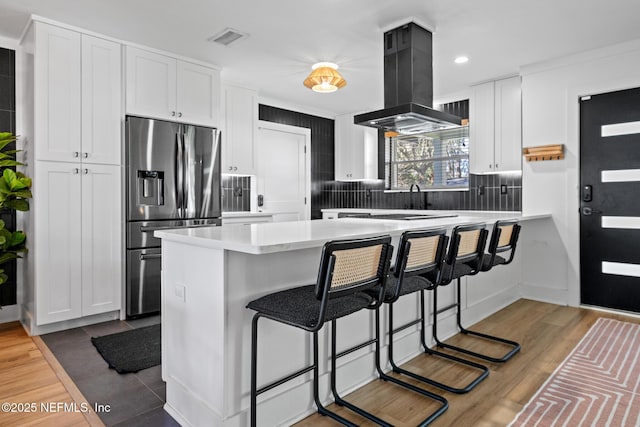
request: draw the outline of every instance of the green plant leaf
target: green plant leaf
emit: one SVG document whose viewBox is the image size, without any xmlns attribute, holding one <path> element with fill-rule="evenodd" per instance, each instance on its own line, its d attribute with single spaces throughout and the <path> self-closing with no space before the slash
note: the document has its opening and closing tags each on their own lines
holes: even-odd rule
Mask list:
<svg viewBox="0 0 640 427">
<path fill-rule="evenodd" d="M 4 207 L 10 208 L 19 211 L 28 211 L 29 209 L 29 202 L 26 200 L 20 199 L 16 199 L 18 200 L 8 200 L 4 202 Z"/>
<path fill-rule="evenodd" d="M 12 233 L 11 238 L 9 242 L 9 247 L 14 247 L 23 244 L 26 240 L 26 235 L 21 231 L 16 231 Z"/>
<path fill-rule="evenodd" d="M 4 221 L 0 219 L 0 230 L 4 229 L 5 225 L 5 222 Z"/>
<path fill-rule="evenodd" d="M 12 252 L 5 252 L 1 254 L 0 255 L 0 264 L 3 264 L 12 260 L 19 258 L 20 257 L 16 254 Z"/>
<path fill-rule="evenodd" d="M 6 283 L 8 279 L 8 275 L 4 273 L 4 270 L 0 269 L 0 285 Z"/>
<path fill-rule="evenodd" d="M 0 167 L 7 167 L 24 166 L 24 164 L 20 162 L 14 160 L 8 159 L 4 159 L 6 160 L 0 160 Z"/>
</svg>

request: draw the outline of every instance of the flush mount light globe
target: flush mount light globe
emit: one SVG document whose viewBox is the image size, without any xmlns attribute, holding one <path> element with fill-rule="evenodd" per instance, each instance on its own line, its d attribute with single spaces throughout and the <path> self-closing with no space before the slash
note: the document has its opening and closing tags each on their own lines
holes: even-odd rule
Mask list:
<svg viewBox="0 0 640 427">
<path fill-rule="evenodd" d="M 337 64 L 326 62 L 319 62 L 312 66 L 312 71 L 303 83 L 306 87 L 316 92 L 323 93 L 328 93 L 333 92 L 345 86 L 346 82 L 337 70 L 338 68 Z"/>
</svg>

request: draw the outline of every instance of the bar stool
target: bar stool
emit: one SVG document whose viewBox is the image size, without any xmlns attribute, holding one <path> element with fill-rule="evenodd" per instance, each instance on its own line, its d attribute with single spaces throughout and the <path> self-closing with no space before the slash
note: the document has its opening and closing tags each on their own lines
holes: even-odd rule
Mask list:
<svg viewBox="0 0 640 427">
<path fill-rule="evenodd" d="M 401 236 L 395 267 L 388 284 L 384 302 L 389 304 L 388 309 L 389 316 L 388 320 L 389 342 L 388 355 L 392 371 L 440 388 L 450 392 L 460 394 L 469 392 L 488 376 L 489 370 L 486 366 L 431 349 L 427 346 L 425 328 L 425 290 L 431 290 L 436 291 L 438 285 L 442 280 L 442 275 L 454 270 L 443 271 L 447 242 L 446 229 L 433 229 L 432 230 L 408 231 Z M 478 375 L 463 387 L 454 387 L 421 375 L 398 366 L 394 359 L 393 348 L 394 334 L 419 323 L 421 327 L 421 344 L 426 354 L 442 357 L 456 363 L 464 365 L 479 371 Z M 419 318 L 401 326 L 395 328 L 393 322 L 394 303 L 402 296 L 420 291 L 420 314 Z M 454 239 L 459 239 L 467 233 L 473 233 L 476 228 L 471 228 L 466 233 L 462 228 L 458 228 L 458 233 L 454 233 Z M 404 385 L 400 380 L 380 372 L 381 378 Z M 453 255 L 457 250 L 459 245 L 454 245 L 452 240 Z M 484 249 L 484 242 L 479 250 L 480 255 Z M 477 237 L 481 237 L 478 230 Z M 460 266 L 458 270 L 466 267 Z"/>
<path fill-rule="evenodd" d="M 481 271 L 485 272 L 497 265 L 505 265 L 511 262 L 515 254 L 515 248 L 521 226 L 515 221 L 502 220 L 495 223 L 493 229 L 488 253 L 483 256 L 456 260 L 462 262 L 465 268 L 453 269 L 450 278 L 457 280 L 457 300 L 454 305 L 441 309 L 440 312 L 456 306 L 457 310 L 456 315 L 457 325 L 461 333 L 501 343 L 512 348 L 501 357 L 494 357 L 442 342 L 437 338 L 437 330 L 435 306 L 437 297 L 434 291 L 434 312 L 433 335 L 438 346 L 452 350 L 495 363 L 504 363 L 520 351 L 521 347 L 517 342 L 467 329 L 462 326 L 461 319 L 460 294 L 461 286 L 460 277 L 467 275 L 474 275 Z M 511 251 L 508 259 L 497 254 Z"/>
<path fill-rule="evenodd" d="M 326 322 L 332 321 L 332 346 L 331 385 L 335 397 L 335 359 L 340 356 L 335 354 L 336 319 L 341 318 L 365 308 L 377 308 L 381 303 L 390 266 L 392 248 L 389 235 L 371 238 L 328 242 L 323 247 L 317 281 L 313 284 L 272 293 L 250 302 L 246 307 L 255 311 L 252 322 L 251 375 L 251 426 L 255 427 L 257 422 L 257 396 L 307 372 L 313 371 L 313 386 L 314 400 L 320 414 L 326 415 L 347 426 L 357 425 L 326 408 L 320 403 L 318 381 L 319 374 L 318 361 L 318 332 Z M 258 320 L 262 317 L 313 333 L 313 361 L 311 365 L 257 389 L 257 354 Z M 362 415 L 383 425 L 388 425 L 371 414 L 347 402 L 337 402 Z M 376 297 L 366 294 L 366 290 L 375 290 Z"/>
</svg>

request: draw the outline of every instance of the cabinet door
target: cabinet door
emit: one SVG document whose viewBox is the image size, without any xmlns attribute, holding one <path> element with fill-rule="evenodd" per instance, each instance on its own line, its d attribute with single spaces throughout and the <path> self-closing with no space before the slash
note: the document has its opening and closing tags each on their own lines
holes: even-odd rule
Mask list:
<svg viewBox="0 0 640 427">
<path fill-rule="evenodd" d="M 353 124 L 353 114 L 342 115 L 337 117 L 335 123 L 335 179 L 341 181 L 347 181 L 369 179 L 377 179 L 378 175 L 377 167 L 378 149 L 377 130 Z"/>
<path fill-rule="evenodd" d="M 470 147 L 469 152 L 471 173 L 481 173 L 494 172 L 494 129 L 495 115 L 494 92 L 494 82 L 490 82 L 472 87 L 472 95 L 470 101 Z"/>
<path fill-rule="evenodd" d="M 35 155 L 37 160 L 70 161 L 80 161 L 79 154 L 81 150 L 81 62 L 80 33 L 40 23 L 36 23 L 34 66 L 35 90 Z"/>
<path fill-rule="evenodd" d="M 121 163 L 121 111 L 122 95 L 121 72 L 121 44 L 82 34 L 82 160 L 94 163 L 112 164 L 117 165 Z"/>
<path fill-rule="evenodd" d="M 35 234 L 27 237 L 34 242 L 35 256 L 29 262 L 35 262 L 36 303 L 36 323 L 40 325 L 77 318 L 82 315 L 82 293 L 81 262 L 82 258 L 81 237 L 81 176 L 79 172 L 79 165 L 65 163 L 37 161 L 35 171 L 37 186 L 34 196 L 31 216 L 35 216 Z"/>
<path fill-rule="evenodd" d="M 223 89 L 223 94 L 225 113 L 225 125 L 222 131 L 223 144 L 222 149 L 223 162 L 222 173 L 241 174 L 255 174 L 255 162 L 254 143 L 257 134 L 258 114 L 257 91 L 226 84 Z"/>
<path fill-rule="evenodd" d="M 351 146 L 351 129 L 353 116 L 349 114 L 336 117 L 335 122 L 335 179 L 339 181 L 347 181 L 352 179 L 353 172 L 353 162 L 352 155 L 354 151 Z"/>
<path fill-rule="evenodd" d="M 516 171 L 521 170 L 522 131 L 521 128 L 522 119 L 521 114 L 521 85 L 520 76 L 496 81 L 495 86 L 496 121 L 495 126 L 495 171 Z"/>
<path fill-rule="evenodd" d="M 177 115 L 176 104 L 176 59 L 162 55 L 127 46 L 126 51 L 126 110 L 128 114 L 138 115 L 162 119 L 175 120 Z"/>
<path fill-rule="evenodd" d="M 220 74 L 218 70 L 187 62 L 181 61 L 177 61 L 177 113 L 179 120 L 195 124 L 216 127 L 220 127 L 219 116 L 220 90 Z"/>
<path fill-rule="evenodd" d="M 82 171 L 82 315 L 86 316 L 121 309 L 122 271 L 122 226 L 123 222 L 121 206 L 122 197 L 121 182 L 121 171 L 120 166 L 91 164 L 82 164 Z"/>
</svg>

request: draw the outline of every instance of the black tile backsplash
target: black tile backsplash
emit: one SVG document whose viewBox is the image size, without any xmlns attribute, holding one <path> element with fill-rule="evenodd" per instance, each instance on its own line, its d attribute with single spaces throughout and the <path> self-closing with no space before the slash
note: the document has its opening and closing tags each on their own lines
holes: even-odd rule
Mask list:
<svg viewBox="0 0 640 427">
<path fill-rule="evenodd" d="M 259 109 L 259 119 L 263 120 L 311 129 L 311 211 L 312 219 L 322 218 L 321 210 L 327 208 L 429 209 L 454 210 L 520 211 L 522 206 L 521 197 L 522 180 L 520 173 L 509 173 L 493 175 L 470 175 L 469 191 L 437 191 L 411 195 L 407 192 L 384 192 L 384 181 L 348 182 L 334 181 L 334 124 L 333 120 L 260 104 Z M 457 103 L 446 104 L 440 107 L 463 118 L 468 118 L 468 99 Z M 501 185 L 507 185 L 506 194 L 501 194 Z M 479 196 L 478 190 L 481 186 L 485 191 Z"/>
<path fill-rule="evenodd" d="M 250 192 L 251 178 L 248 176 L 222 176 L 222 211 L 225 212 L 246 211 L 250 211 L 251 206 L 250 205 L 251 196 Z"/>
<path fill-rule="evenodd" d="M 384 192 L 384 180 L 357 182 L 325 182 L 322 187 L 322 200 L 328 200 L 332 208 L 363 208 L 386 209 L 417 209 L 515 211 L 521 211 L 521 191 L 522 185 L 521 174 L 510 173 L 493 175 L 471 175 L 470 180 L 470 186 L 469 191 L 439 191 L 415 193 L 405 192 Z M 506 185 L 506 194 L 501 194 L 501 185 Z M 479 194 L 479 188 L 483 188 L 483 194 Z"/>
<path fill-rule="evenodd" d="M 0 48 L 0 132 L 10 132 L 15 134 L 15 111 L 16 107 L 15 92 L 15 52 L 12 50 Z M 11 261 L 0 266 L 9 277 L 8 281 L 0 286 L 0 306 L 16 304 L 17 298 L 16 287 L 16 261 Z M 4 221 L 8 230 L 15 230 L 16 224 L 16 216 L 14 211 L 8 210 L 4 212 L 0 212 L 0 218 Z M 13 149 L 12 144 L 6 148 Z"/>
</svg>

